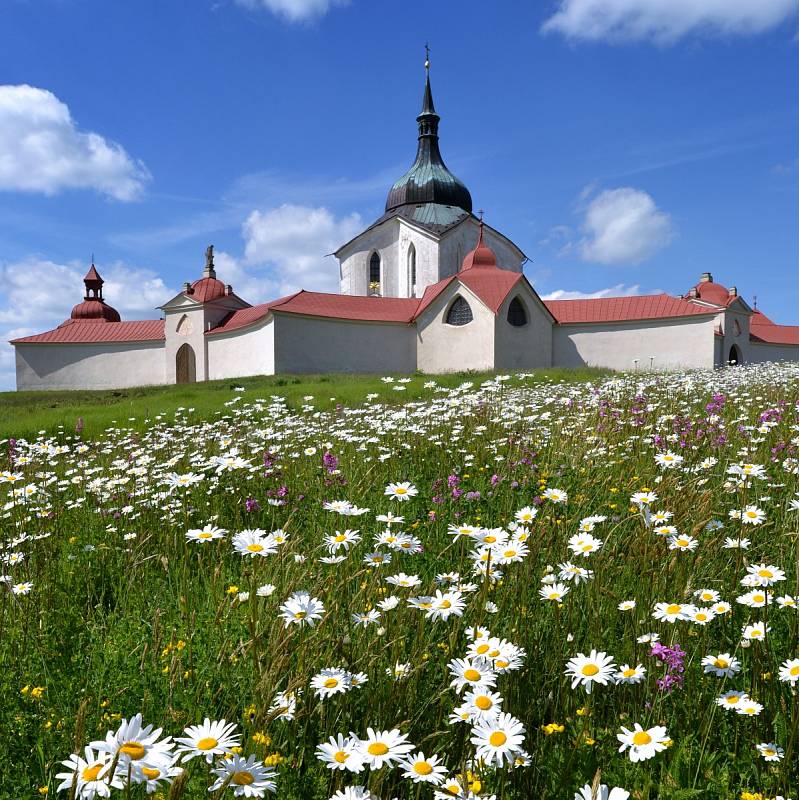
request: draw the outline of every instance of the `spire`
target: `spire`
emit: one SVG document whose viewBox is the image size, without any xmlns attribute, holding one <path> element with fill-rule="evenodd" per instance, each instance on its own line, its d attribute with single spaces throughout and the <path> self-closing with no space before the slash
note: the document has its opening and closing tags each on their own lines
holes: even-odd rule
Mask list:
<svg viewBox="0 0 799 800">
<path fill-rule="evenodd" d="M 73 308 L 70 317 L 70 321 L 91 321 L 120 322 L 120 316 L 118 312 L 104 301 L 102 294 L 102 288 L 104 281 L 95 267 L 92 256 L 92 263 L 84 278 L 85 291 L 84 300 Z"/>
<path fill-rule="evenodd" d="M 96 269 L 92 259 L 92 263 L 87 273 L 84 278 L 85 290 L 85 300 L 96 299 L 102 300 L 102 288 L 104 281 Z"/>
<path fill-rule="evenodd" d="M 386 204 L 386 211 L 407 205 L 418 205 L 428 203 L 453 206 L 471 214 L 472 204 L 470 193 L 464 184 L 448 170 L 440 153 L 438 131 L 440 116 L 436 113 L 433 101 L 429 71 L 429 48 L 426 44 L 425 77 L 425 84 L 421 111 L 416 118 L 418 126 L 418 142 L 416 159 L 410 170 L 390 189 Z"/>
</svg>

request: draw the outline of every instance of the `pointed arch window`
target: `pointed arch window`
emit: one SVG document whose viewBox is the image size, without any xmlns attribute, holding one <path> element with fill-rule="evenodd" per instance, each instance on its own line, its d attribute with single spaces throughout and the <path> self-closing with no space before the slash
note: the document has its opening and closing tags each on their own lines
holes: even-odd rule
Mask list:
<svg viewBox="0 0 799 800">
<path fill-rule="evenodd" d="M 416 252 L 414 244 L 411 243 L 408 250 L 407 260 L 408 262 L 408 274 L 409 296 L 414 298 L 416 295 Z"/>
<path fill-rule="evenodd" d="M 379 253 L 375 251 L 371 255 L 369 261 L 369 293 L 379 293 L 381 282 L 381 262 Z"/>
<path fill-rule="evenodd" d="M 515 327 L 522 327 L 527 324 L 527 314 L 523 303 L 518 297 L 514 297 L 509 305 L 507 315 L 507 320 L 509 324 Z"/>
<path fill-rule="evenodd" d="M 448 311 L 446 318 L 446 323 L 450 325 L 457 326 L 465 325 L 472 321 L 473 317 L 471 309 L 469 305 L 465 299 L 459 295 L 453 302 Z"/>
</svg>

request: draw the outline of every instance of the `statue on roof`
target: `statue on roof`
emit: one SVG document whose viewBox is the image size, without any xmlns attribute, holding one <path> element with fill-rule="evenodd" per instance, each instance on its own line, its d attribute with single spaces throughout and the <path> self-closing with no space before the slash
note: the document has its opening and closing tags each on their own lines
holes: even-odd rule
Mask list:
<svg viewBox="0 0 799 800">
<path fill-rule="evenodd" d="M 214 255 L 213 253 L 214 249 L 214 245 L 209 245 L 205 251 L 206 265 L 206 269 L 214 269 Z"/>
</svg>

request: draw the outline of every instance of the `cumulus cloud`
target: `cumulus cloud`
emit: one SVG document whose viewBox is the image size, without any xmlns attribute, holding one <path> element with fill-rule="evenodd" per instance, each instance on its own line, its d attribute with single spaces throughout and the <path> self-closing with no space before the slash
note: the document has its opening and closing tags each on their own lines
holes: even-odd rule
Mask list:
<svg viewBox="0 0 799 800">
<path fill-rule="evenodd" d="M 621 41 L 640 40 L 652 40 L 662 44 L 671 43 L 689 34 L 736 35 L 753 35 L 772 29 L 799 12 L 799 0 L 560 0 L 557 12 L 543 23 L 543 32 L 558 32 L 572 39 Z"/>
<path fill-rule="evenodd" d="M 670 215 L 658 209 L 652 197 L 647 192 L 627 187 L 603 191 L 588 201 L 582 226 L 584 236 L 576 246 L 582 258 L 587 261 L 611 265 L 636 265 L 648 259 L 670 242 L 674 234 L 673 226 Z"/>
<path fill-rule="evenodd" d="M 82 299 L 84 292 L 83 278 L 88 268 L 78 262 L 60 263 L 34 256 L 16 262 L 0 265 L 0 389 L 14 389 L 15 381 L 13 348 L 8 344 L 9 340 L 52 329 L 68 318 L 72 307 Z M 118 262 L 99 269 L 105 281 L 103 292 L 104 298 L 119 311 L 123 319 L 156 318 L 159 313 L 154 309 L 175 294 L 154 271 L 144 268 L 131 267 Z"/>
<path fill-rule="evenodd" d="M 67 106 L 49 91 L 26 85 L 0 85 L 0 190 L 42 193 L 52 195 L 67 189 L 92 189 L 121 201 L 133 201 L 141 195 L 150 176 L 144 165 L 130 157 L 122 146 L 94 132 L 79 130 Z"/>
<path fill-rule="evenodd" d="M 310 21 L 324 16 L 332 7 L 347 5 L 350 0 L 236 0 L 240 5 L 250 8 L 262 8 L 292 23 Z"/>
<path fill-rule="evenodd" d="M 640 285 L 626 285 L 620 282 L 620 284 L 593 292 L 584 292 L 558 289 L 542 296 L 542 300 L 562 300 L 593 299 L 611 297 L 624 297 L 635 296 L 643 294 Z"/>
<path fill-rule="evenodd" d="M 335 259 L 325 257 L 361 231 L 364 226 L 357 212 L 337 219 L 327 208 L 287 204 L 264 211 L 258 210 L 252 212 L 243 224 L 242 232 L 245 239 L 244 262 L 251 267 L 265 269 L 267 274 L 283 294 L 301 288 L 323 291 L 337 291 L 339 282 L 338 266 Z"/>
</svg>

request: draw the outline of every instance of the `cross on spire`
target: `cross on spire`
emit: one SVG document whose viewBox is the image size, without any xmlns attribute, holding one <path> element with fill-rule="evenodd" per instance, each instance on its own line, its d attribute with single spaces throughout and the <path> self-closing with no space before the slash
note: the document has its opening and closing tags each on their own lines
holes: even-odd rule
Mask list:
<svg viewBox="0 0 799 800">
<path fill-rule="evenodd" d="M 429 73 L 430 61 L 430 48 L 428 43 L 426 41 L 425 46 L 426 55 L 425 62 L 425 68 Z"/>
</svg>

